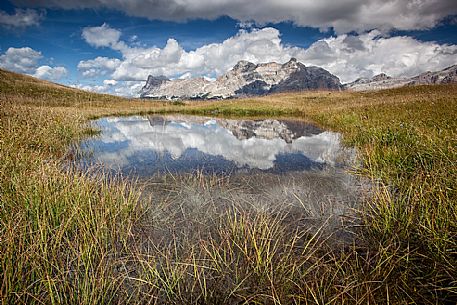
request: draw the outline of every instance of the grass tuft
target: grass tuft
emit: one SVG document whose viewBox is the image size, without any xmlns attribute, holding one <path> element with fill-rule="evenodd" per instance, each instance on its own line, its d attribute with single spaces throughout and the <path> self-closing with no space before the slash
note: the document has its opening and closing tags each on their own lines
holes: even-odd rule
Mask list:
<svg viewBox="0 0 457 305">
<path fill-rule="evenodd" d="M 457 85 L 411 87 L 365 93 L 335 92 L 294 93 L 227 101 L 175 102 L 131 100 L 85 92 L 0 70 L 0 301 L 5 304 L 98 304 L 121 303 L 196 304 L 452 304 L 457 301 L 457 209 L 456 205 L 457 133 Z M 100 132 L 91 127 L 87 120 L 102 116 L 177 112 L 190 114 L 261 117 L 293 116 L 308 120 L 343 134 L 345 143 L 358 149 L 361 165 L 356 173 L 371 180 L 373 187 L 369 196 L 364 196 L 358 215 L 356 237 L 348 243 L 335 244 L 335 236 L 329 235 L 325 227 L 309 223 L 309 211 L 299 206 L 288 205 L 286 198 L 272 197 L 267 189 L 259 198 L 251 189 L 256 183 L 244 184 L 229 177 L 206 176 L 200 173 L 188 176 L 168 176 L 144 185 L 102 173 L 82 173 L 66 166 L 70 147 L 82 139 Z M 290 198 L 304 202 L 295 194 Z"/>
</svg>

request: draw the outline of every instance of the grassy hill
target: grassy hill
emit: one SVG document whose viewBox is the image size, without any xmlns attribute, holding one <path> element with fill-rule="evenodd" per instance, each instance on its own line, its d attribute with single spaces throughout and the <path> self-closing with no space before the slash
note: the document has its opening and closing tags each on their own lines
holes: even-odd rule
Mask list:
<svg viewBox="0 0 457 305">
<path fill-rule="evenodd" d="M 2 303 L 67 303 L 71 304 L 118 303 L 243 303 L 364 304 L 455 303 L 457 299 L 457 204 L 456 190 L 457 172 L 457 85 L 408 87 L 367 93 L 339 92 L 312 92 L 274 95 L 248 99 L 175 103 L 127 99 L 87 92 L 0 70 L 0 273 L 1 277 L 0 296 Z M 375 187 L 373 196 L 364 203 L 359 214 L 362 221 L 357 244 L 336 251 L 321 241 L 300 232 L 284 236 L 283 224 L 267 215 L 251 218 L 245 215 L 225 219 L 216 238 L 209 237 L 189 246 L 184 253 L 163 250 L 161 255 L 149 256 L 136 243 L 148 230 L 143 216 L 148 214 L 148 207 L 142 203 L 139 186 L 118 178 L 114 179 L 63 169 L 62 162 L 71 157 L 68 153 L 69 146 L 96 132 L 88 123 L 88 119 L 108 115 L 123 115 L 168 112 L 230 116 L 293 116 L 313 121 L 322 126 L 343 133 L 345 144 L 357 147 L 362 164 L 357 173 L 373 180 Z M 180 181 L 188 187 L 215 187 L 214 176 Z M 168 186 L 151 199 L 157 206 L 165 202 L 174 186 L 171 178 Z"/>
</svg>

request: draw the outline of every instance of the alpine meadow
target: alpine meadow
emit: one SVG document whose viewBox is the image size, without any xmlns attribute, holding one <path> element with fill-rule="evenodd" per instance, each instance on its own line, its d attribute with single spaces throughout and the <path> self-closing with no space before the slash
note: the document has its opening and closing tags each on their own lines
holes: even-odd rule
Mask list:
<svg viewBox="0 0 457 305">
<path fill-rule="evenodd" d="M 349 304 L 457 304 L 457 2 L 453 0 L 250 1 L 240 0 L 175 0 L 57 1 L 7 0 L 0 2 L 0 304 L 12 304 L 221 304 L 330 305 Z"/>
</svg>

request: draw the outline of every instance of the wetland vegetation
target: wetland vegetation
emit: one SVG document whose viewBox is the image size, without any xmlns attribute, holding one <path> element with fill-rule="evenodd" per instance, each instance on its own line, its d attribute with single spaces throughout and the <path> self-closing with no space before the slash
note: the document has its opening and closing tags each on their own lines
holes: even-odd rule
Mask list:
<svg viewBox="0 0 457 305">
<path fill-rule="evenodd" d="M 126 99 L 80 91 L 0 70 L 0 269 L 1 279 L 0 296 L 2 303 L 53 304 L 145 303 L 172 304 L 409 304 L 454 304 L 457 299 L 457 207 L 456 189 L 457 173 L 457 85 L 408 87 L 367 93 L 335 92 L 314 92 L 274 95 L 256 98 L 224 101 L 175 103 Z M 166 175 L 149 182 L 130 180 L 100 171 L 96 174 L 62 166 L 74 157 L 68 148 L 98 132 L 88 120 L 111 115 L 163 114 L 178 112 L 184 114 L 248 117 L 295 117 L 342 134 L 345 145 L 357 148 L 360 165 L 352 170 L 357 175 L 371 182 L 372 189 L 363 196 L 345 196 L 358 208 L 344 218 L 333 218 L 322 212 L 322 201 L 328 203 L 325 190 L 340 187 L 323 175 L 317 175 L 307 181 L 294 175 L 266 176 L 260 181 L 254 176 L 241 177 L 195 174 Z M 339 223 L 352 230 L 335 233 L 323 226 Z M 338 200 L 329 204 L 335 209 L 339 209 Z"/>
</svg>

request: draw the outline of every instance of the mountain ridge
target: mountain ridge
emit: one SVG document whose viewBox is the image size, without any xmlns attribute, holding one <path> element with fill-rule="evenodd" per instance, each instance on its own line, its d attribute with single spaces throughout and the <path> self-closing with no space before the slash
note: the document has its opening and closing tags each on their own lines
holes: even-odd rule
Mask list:
<svg viewBox="0 0 457 305">
<path fill-rule="evenodd" d="M 360 78 L 350 83 L 344 84 L 343 86 L 345 90 L 356 91 L 366 91 L 386 89 L 396 88 L 406 86 L 434 84 L 444 84 L 457 82 L 457 65 L 453 65 L 438 71 L 428 71 L 412 77 L 392 77 L 383 73 L 376 75 L 371 78 Z"/>
<path fill-rule="evenodd" d="M 214 81 L 210 81 L 202 77 L 187 79 L 170 80 L 164 76 L 155 76 L 149 75 L 145 85 L 140 92 L 140 98 L 165 99 L 222 99 L 239 97 L 263 95 L 273 93 L 315 90 L 332 90 L 367 91 L 396 88 L 406 86 L 429 84 L 441 84 L 457 82 L 457 65 L 453 65 L 439 71 L 428 71 L 413 77 L 391 77 L 384 73 L 377 74 L 371 78 L 361 78 L 349 83 L 341 84 L 339 78 L 322 68 L 315 66 L 306 66 L 295 58 L 291 58 L 288 62 L 282 64 L 274 62 L 255 64 L 245 60 L 239 61 L 234 67 Z"/>
<path fill-rule="evenodd" d="M 322 68 L 313 66 L 308 67 L 299 62 L 295 58 L 291 58 L 288 62 L 281 64 L 274 62 L 255 64 L 244 60 L 240 61 L 230 70 L 218 78 L 214 81 L 209 81 L 203 78 L 199 78 L 170 80 L 162 76 L 149 76 L 145 86 L 141 89 L 140 97 L 144 98 L 165 99 L 221 99 L 273 93 L 309 90 L 341 90 L 342 88 L 339 78 Z"/>
</svg>

